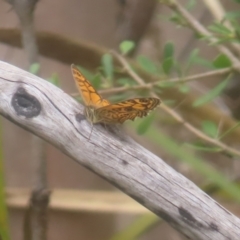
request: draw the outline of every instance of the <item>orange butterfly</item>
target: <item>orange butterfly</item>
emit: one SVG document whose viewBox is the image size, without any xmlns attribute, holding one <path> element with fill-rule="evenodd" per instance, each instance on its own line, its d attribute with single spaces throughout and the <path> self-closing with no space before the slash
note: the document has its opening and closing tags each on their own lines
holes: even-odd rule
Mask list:
<svg viewBox="0 0 240 240">
<path fill-rule="evenodd" d="M 160 100 L 157 98 L 137 98 L 131 99 L 114 104 L 112 104 L 107 100 L 102 98 L 87 79 L 85 78 L 75 65 L 72 64 L 71 67 L 73 76 L 75 80 L 78 89 L 85 104 L 85 115 L 88 121 L 93 124 L 98 123 L 114 124 L 115 123 L 122 123 L 127 120 L 133 120 L 137 117 L 142 117 L 147 116 L 148 112 L 156 107 L 160 104 Z"/>
</svg>

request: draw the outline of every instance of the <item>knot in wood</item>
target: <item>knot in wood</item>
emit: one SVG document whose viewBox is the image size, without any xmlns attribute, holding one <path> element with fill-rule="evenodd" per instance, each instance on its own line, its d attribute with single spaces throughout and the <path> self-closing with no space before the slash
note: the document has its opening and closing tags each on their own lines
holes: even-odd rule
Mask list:
<svg viewBox="0 0 240 240">
<path fill-rule="evenodd" d="M 80 122 L 83 120 L 86 120 L 86 118 L 83 114 L 79 113 L 77 115 L 76 113 L 76 117 L 75 115 L 77 121 Z"/>
<path fill-rule="evenodd" d="M 41 111 L 41 105 L 37 98 L 32 95 L 29 94 L 24 88 L 20 87 L 21 88 L 18 88 L 16 92 L 13 96 L 11 103 L 13 107 L 17 114 L 17 115 L 24 116 L 27 118 L 31 118 L 35 117 L 39 115 Z"/>
</svg>

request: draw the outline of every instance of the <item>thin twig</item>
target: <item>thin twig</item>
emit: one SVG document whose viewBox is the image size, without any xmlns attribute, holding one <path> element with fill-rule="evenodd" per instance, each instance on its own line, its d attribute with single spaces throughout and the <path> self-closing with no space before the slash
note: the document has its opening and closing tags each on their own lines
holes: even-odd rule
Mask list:
<svg viewBox="0 0 240 240">
<path fill-rule="evenodd" d="M 223 19 L 226 15 L 226 14 L 225 10 L 223 6 L 219 0 L 210 0 L 212 1 L 207 0 L 203 0 L 204 3 L 208 9 L 211 13 L 214 18 L 219 22 L 223 20 Z M 238 44 L 234 42 L 229 42 L 233 48 L 237 51 L 238 54 L 240 54 L 240 48 L 239 44 Z M 229 21 L 226 19 L 224 22 L 225 25 L 230 29 L 234 31 L 234 29 Z"/>
<path fill-rule="evenodd" d="M 185 20 L 188 24 L 198 35 L 208 37 L 210 43 L 214 44 L 216 43 L 218 39 L 213 36 L 200 22 L 196 19 L 176 0 L 160 0 L 160 2 L 166 5 L 174 11 L 181 15 Z M 215 44 L 216 48 L 223 54 L 224 54 L 231 60 L 232 64 L 238 66 L 240 65 L 240 61 L 238 59 L 229 49 L 224 46 L 220 44 Z M 239 73 L 240 71 L 240 67 L 238 67 L 234 69 L 238 71 Z"/>
<path fill-rule="evenodd" d="M 145 89 L 150 89 L 157 85 L 161 86 L 162 85 L 170 83 L 182 84 L 188 82 L 196 80 L 205 79 L 208 77 L 214 77 L 223 75 L 229 73 L 235 69 L 235 67 L 227 67 L 229 68 L 224 68 L 216 70 L 210 71 L 203 73 L 196 74 L 186 77 L 181 77 L 183 78 L 178 77 L 166 80 L 160 80 L 149 83 L 145 83 L 141 85 L 132 86 L 124 87 L 119 87 L 101 90 L 98 92 L 101 94 L 114 94 L 123 92 L 128 91 L 140 90 Z M 74 93 L 70 95 L 74 97 L 79 96 L 79 93 Z M 236 68 L 238 67 L 237 65 Z"/>
<path fill-rule="evenodd" d="M 181 124 L 192 133 L 198 137 L 199 138 L 211 144 L 220 148 L 224 152 L 226 152 L 230 154 L 235 155 L 240 157 L 240 152 L 235 149 L 230 147 L 216 139 L 214 139 L 208 136 L 183 119 L 177 112 L 165 105 L 162 102 L 160 106 L 162 110 L 163 110 L 173 117 L 177 122 Z M 115 51 L 112 51 L 112 54 L 117 58 L 124 68 L 133 79 L 141 85 L 145 85 L 144 80 L 139 77 L 130 67 L 127 61 L 120 55 Z M 154 93 L 152 93 L 152 96 L 157 97 L 159 97 Z M 135 79 L 136 75 L 138 77 Z"/>
<path fill-rule="evenodd" d="M 133 90 L 150 89 L 158 84 L 161 88 L 161 84 L 162 85 L 170 83 L 182 84 L 188 82 L 196 80 L 205 79 L 208 77 L 214 77 L 223 75 L 229 73 L 235 69 L 235 67 L 230 67 L 228 68 L 224 68 L 220 69 L 197 74 L 186 77 L 181 77 L 183 78 L 178 77 L 166 80 L 160 80 L 149 83 L 145 83 L 141 85 L 125 87 L 119 87 L 108 89 L 106 89 L 99 91 L 101 94 L 110 94 L 124 92 L 128 90 Z M 72 96 L 76 96 L 80 94 L 75 94 Z"/>
</svg>

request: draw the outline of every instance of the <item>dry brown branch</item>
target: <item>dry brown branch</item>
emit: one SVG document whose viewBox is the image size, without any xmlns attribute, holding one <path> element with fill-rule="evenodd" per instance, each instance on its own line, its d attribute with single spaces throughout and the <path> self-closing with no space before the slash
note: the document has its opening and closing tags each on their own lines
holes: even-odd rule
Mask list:
<svg viewBox="0 0 240 240">
<path fill-rule="evenodd" d="M 162 103 L 160 106 L 162 110 L 163 110 L 173 117 L 177 122 L 181 124 L 188 130 L 199 138 L 209 143 L 222 149 L 222 151 L 231 154 L 238 156 L 240 156 L 240 151 L 230 147 L 216 139 L 213 139 L 194 127 L 194 126 L 187 122 L 175 111 L 164 104 Z M 139 77 L 130 67 L 126 60 L 120 55 L 117 52 L 113 51 L 112 52 L 116 58 L 120 61 L 124 68 L 129 74 L 132 78 L 136 80 L 137 83 L 141 86 L 145 85 L 145 84 L 144 80 Z M 157 97 L 159 97 L 154 93 L 152 93 L 152 96 Z"/>
<path fill-rule="evenodd" d="M 88 140 L 91 129 L 91 125 L 86 120 L 83 114 L 83 107 L 57 87 L 31 74 L 0 61 L 0 114 L 16 124 L 35 134 L 49 142 L 82 165 L 106 179 L 120 189 L 166 221 L 176 229 L 193 240 L 220 240 L 231 239 L 238 240 L 240 233 L 240 220 L 217 203 L 190 181 L 167 165 L 164 161 L 139 145 L 115 127 L 95 125 L 90 139 Z"/>
<path fill-rule="evenodd" d="M 155 9 L 156 9 L 157 1 L 153 0 L 147 0 L 149 1 L 141 0 L 127 0 L 121 5 L 121 9 L 118 20 L 117 33 L 117 37 L 118 43 L 120 43 L 124 40 L 131 40 L 137 43 L 141 40 L 142 37 L 149 25 Z"/>
<path fill-rule="evenodd" d="M 73 63 L 81 65 L 91 70 L 94 70 L 101 65 L 101 56 L 108 51 L 107 49 L 84 42 L 77 42 L 65 37 L 47 32 L 38 32 L 37 36 L 39 47 L 39 51 L 41 55 L 69 64 Z M 209 120 L 218 123 L 220 118 L 223 124 L 221 129 L 224 132 L 236 125 L 236 121 L 229 116 L 223 114 L 221 110 L 210 104 L 207 104 L 201 107 L 195 108 L 192 107 L 192 102 L 194 102 L 198 96 L 193 90 L 187 96 L 174 88 L 166 88 L 161 95 L 163 99 L 171 99 L 181 103 L 184 98 L 184 102 L 181 104 L 181 108 L 178 109 L 186 121 L 196 124 L 196 126 L 200 126 L 200 123 L 205 120 L 207 115 Z M 20 32 L 16 29 L 0 29 L 0 41 L 4 42 L 13 46 L 20 47 Z M 159 79 L 144 71 L 133 61 L 129 60 L 130 64 L 137 72 L 140 76 L 148 82 L 150 81 L 157 82 Z M 236 129 L 223 140 L 228 142 L 230 144 L 235 144 L 239 141 L 240 135 L 240 128 Z M 121 67 L 117 60 L 115 65 Z"/>
</svg>

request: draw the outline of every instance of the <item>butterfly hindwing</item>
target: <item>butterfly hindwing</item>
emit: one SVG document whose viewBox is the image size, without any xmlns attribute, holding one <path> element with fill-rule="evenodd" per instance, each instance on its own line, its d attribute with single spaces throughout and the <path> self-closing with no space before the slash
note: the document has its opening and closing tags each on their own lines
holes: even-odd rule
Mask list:
<svg viewBox="0 0 240 240">
<path fill-rule="evenodd" d="M 160 100 L 156 98 L 136 98 L 134 99 L 130 99 L 126 101 L 121 102 L 114 104 L 109 105 L 98 109 L 97 108 L 95 112 L 97 116 L 97 117 L 101 122 L 110 123 L 122 123 L 127 120 L 133 120 L 137 117 L 142 117 L 147 116 L 148 113 L 160 104 Z"/>
<path fill-rule="evenodd" d="M 110 104 L 108 100 L 102 98 L 100 94 L 96 91 L 92 85 L 72 63 L 71 67 L 73 76 L 75 80 L 78 89 L 84 102 L 85 106 L 85 114 L 88 121 L 94 124 L 99 122 L 112 124 L 117 123 L 122 123 L 127 120 L 133 120 L 137 117 L 142 117 L 147 116 L 148 113 L 160 104 L 160 100 L 157 98 L 137 98 L 131 99 L 114 104 Z"/>
</svg>

